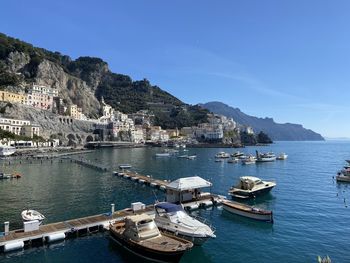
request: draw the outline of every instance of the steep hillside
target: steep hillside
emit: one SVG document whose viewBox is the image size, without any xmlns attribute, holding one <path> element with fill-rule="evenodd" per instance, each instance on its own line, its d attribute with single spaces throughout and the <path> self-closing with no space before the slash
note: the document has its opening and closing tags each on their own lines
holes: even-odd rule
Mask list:
<svg viewBox="0 0 350 263">
<path fill-rule="evenodd" d="M 146 79 L 139 81 L 133 81 L 128 75 L 117 74 L 110 71 L 106 62 L 99 58 L 83 57 L 73 60 L 68 56 L 63 55 L 58 52 L 53 52 L 40 48 L 35 47 L 22 41 L 0 34 L 0 89 L 16 91 L 24 91 L 32 83 L 47 85 L 58 90 L 65 103 L 73 103 L 82 108 L 85 115 L 95 118 L 100 115 L 100 99 L 103 95 L 106 102 L 122 112 L 128 113 L 135 112 L 141 109 L 147 109 L 152 111 L 158 116 L 155 123 L 166 128 L 171 128 L 196 125 L 207 120 L 207 111 L 195 106 L 188 105 L 156 86 L 152 85 Z"/>
<path fill-rule="evenodd" d="M 254 131 L 258 132 L 262 131 L 270 136 L 272 140 L 286 140 L 293 141 L 316 140 L 324 140 L 324 138 L 319 134 L 309 129 L 305 129 L 302 125 L 298 124 L 294 124 L 288 123 L 283 124 L 275 123 L 272 118 L 259 118 L 252 116 L 246 114 L 242 112 L 237 108 L 234 108 L 220 102 L 209 102 L 201 105 L 212 112 L 230 117 L 240 124 L 244 125 L 248 125 L 252 127 Z"/>
</svg>

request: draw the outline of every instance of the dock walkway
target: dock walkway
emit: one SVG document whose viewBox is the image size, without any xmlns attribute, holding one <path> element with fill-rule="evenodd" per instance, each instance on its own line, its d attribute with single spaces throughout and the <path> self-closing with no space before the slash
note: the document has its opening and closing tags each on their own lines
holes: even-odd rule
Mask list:
<svg viewBox="0 0 350 263">
<path fill-rule="evenodd" d="M 36 244 L 42 244 L 47 243 L 50 236 L 58 234 L 64 234 L 63 238 L 68 237 L 78 236 L 82 234 L 92 233 L 108 229 L 109 225 L 115 221 L 121 220 L 123 217 L 134 214 L 139 214 L 143 213 L 154 214 L 154 209 L 153 205 L 149 205 L 144 209 L 133 212 L 130 208 L 117 211 L 113 213 L 109 213 L 91 216 L 75 219 L 39 226 L 38 230 L 25 232 L 21 229 L 10 231 L 5 235 L 0 237 L 0 252 L 6 252 L 5 245 L 14 244 L 23 244 L 24 247 L 28 247 L 35 243 Z"/>
</svg>

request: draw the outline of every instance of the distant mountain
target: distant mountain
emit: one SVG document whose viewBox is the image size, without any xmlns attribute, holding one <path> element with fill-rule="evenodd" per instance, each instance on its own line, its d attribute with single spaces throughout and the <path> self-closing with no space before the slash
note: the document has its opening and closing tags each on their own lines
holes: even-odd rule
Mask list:
<svg viewBox="0 0 350 263">
<path fill-rule="evenodd" d="M 224 115 L 228 117 L 232 118 L 238 123 L 244 125 L 248 125 L 252 127 L 256 133 L 262 131 L 268 134 L 272 140 L 281 141 L 304 141 L 308 140 L 312 141 L 323 140 L 325 139 L 319 134 L 309 129 L 305 129 L 302 125 L 298 124 L 287 123 L 283 124 L 276 123 L 272 118 L 260 118 L 248 115 L 239 110 L 241 109 L 231 107 L 223 103 L 219 102 L 210 102 L 203 104 L 199 105 L 203 107 L 214 113 Z"/>
</svg>

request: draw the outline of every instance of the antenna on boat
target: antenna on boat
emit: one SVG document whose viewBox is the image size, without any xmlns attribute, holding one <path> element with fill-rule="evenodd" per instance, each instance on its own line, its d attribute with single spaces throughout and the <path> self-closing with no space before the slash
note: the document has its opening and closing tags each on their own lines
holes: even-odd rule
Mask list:
<svg viewBox="0 0 350 263">
<path fill-rule="evenodd" d="M 152 190 L 153 193 L 155 197 L 155 203 L 158 203 L 159 201 L 157 196 L 154 190 Z"/>
</svg>

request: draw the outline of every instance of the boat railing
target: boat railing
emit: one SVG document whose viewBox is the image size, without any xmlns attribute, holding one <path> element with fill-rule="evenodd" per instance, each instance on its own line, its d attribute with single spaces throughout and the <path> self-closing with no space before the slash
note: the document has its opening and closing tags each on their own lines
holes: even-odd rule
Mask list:
<svg viewBox="0 0 350 263">
<path fill-rule="evenodd" d="M 204 218 L 197 215 L 189 215 L 193 218 L 210 227 L 214 233 L 216 230 L 216 228 L 212 225 L 210 221 Z M 198 229 L 200 228 L 199 226 Z"/>
</svg>

